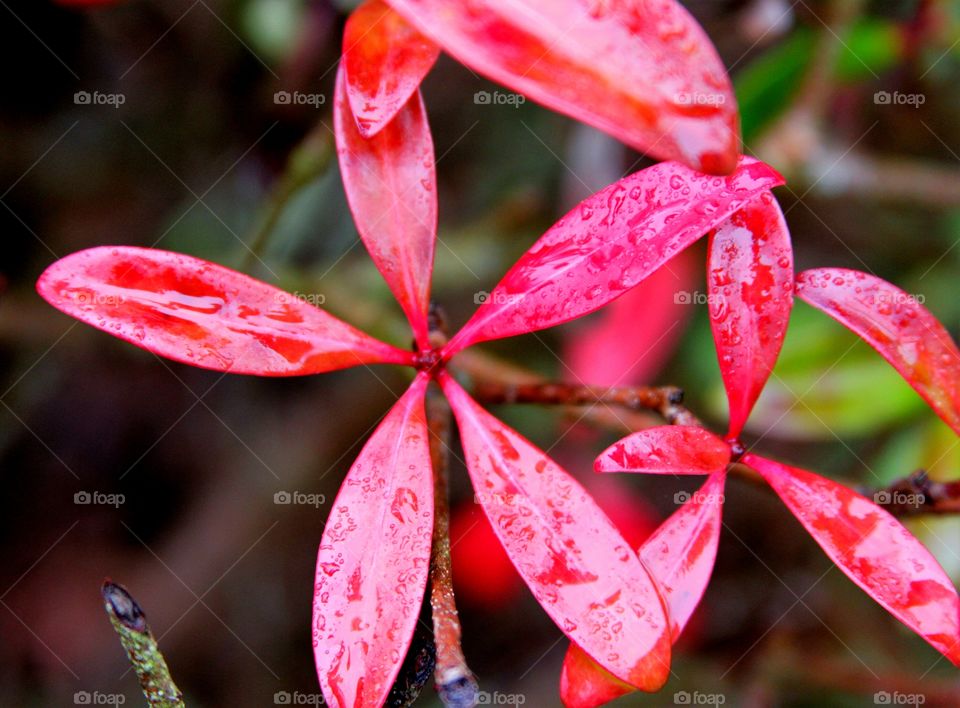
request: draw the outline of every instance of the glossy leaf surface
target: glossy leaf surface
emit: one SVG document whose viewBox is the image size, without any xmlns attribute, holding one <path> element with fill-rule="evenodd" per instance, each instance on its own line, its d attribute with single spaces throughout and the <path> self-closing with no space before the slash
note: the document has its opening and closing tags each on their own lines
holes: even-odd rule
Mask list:
<svg viewBox="0 0 960 708">
<path fill-rule="evenodd" d="M 346 96 L 343 69 L 338 73 L 334 107 L 334 118 L 338 157 L 346 194 L 359 233 L 376 265 L 393 292 L 410 322 L 420 347 L 427 347 L 427 314 L 437 228 L 437 193 L 433 143 L 422 100 L 418 91 L 387 126 L 369 140 L 359 133 Z"/>
<path fill-rule="evenodd" d="M 743 461 L 760 473 L 836 565 L 858 585 L 893 615 L 921 636 L 955 664 L 960 664 L 960 602 L 951 581 L 930 552 L 898 521 L 885 510 L 848 488 L 804 470 L 790 467 L 753 455 L 746 455 Z"/>
<path fill-rule="evenodd" d="M 913 296 L 877 277 L 857 271 L 837 268 L 825 268 L 805 271 L 799 275 L 796 290 L 797 296 L 829 315 L 862 337 L 890 363 L 954 431 L 960 434 L 960 352 L 947 331 L 927 309 Z"/>
<path fill-rule="evenodd" d="M 289 293 L 219 265 L 184 255 L 160 250 L 128 247 L 99 247 L 75 253 L 52 264 L 37 281 L 38 292 L 54 307 L 77 319 L 156 354 L 194 366 L 235 373 L 280 376 L 312 374 L 369 363 L 412 364 L 413 355 L 380 342 Z"/>
<path fill-rule="evenodd" d="M 661 687 L 669 675 L 670 636 L 662 602 L 652 579 L 612 523 L 578 483 L 535 446 L 481 408 L 448 374 L 442 374 L 441 383 L 455 413 L 474 490 L 496 533 L 515 566 L 539 602 L 564 633 L 617 678 L 650 691 Z"/>
<path fill-rule="evenodd" d="M 721 526 L 725 472 L 721 470 L 711 475 L 705 484 L 659 527 L 639 550 L 640 558 L 656 580 L 667 605 L 673 641 L 677 640 L 696 608 L 708 584 L 715 562 Z M 560 684 L 561 699 L 568 708 L 594 708 L 637 689 L 613 677 L 572 642 L 565 657 Z"/>
<path fill-rule="evenodd" d="M 730 436 L 737 437 L 772 370 L 783 343 L 792 306 L 794 280 L 792 250 L 789 233 L 781 211 L 772 194 L 766 192 L 731 216 L 711 235 L 707 275 L 708 301 L 712 331 L 730 408 Z"/>
<path fill-rule="evenodd" d="M 737 171 L 727 178 L 710 177 L 675 163 L 662 163 L 630 175 L 582 202 L 547 231 L 513 267 L 448 346 L 446 353 L 451 354 L 473 343 L 548 328 L 596 310 L 637 285 L 664 263 L 722 222 L 763 191 L 782 183 L 782 177 L 766 164 L 744 157 Z"/>
<path fill-rule="evenodd" d="M 372 137 L 391 121 L 417 90 L 439 55 L 439 47 L 416 30 L 402 17 L 381 0 L 367 0 L 350 15 L 344 30 L 343 55 L 346 77 L 346 90 L 359 132 L 364 137 Z"/>
<path fill-rule="evenodd" d="M 730 459 L 730 449 L 727 443 L 703 428 L 692 426 L 665 425 L 645 429 L 631 434 L 616 443 L 603 452 L 595 461 L 595 471 L 600 472 L 634 472 L 652 474 L 671 474 L 675 475 L 710 474 L 724 469 Z"/>
<path fill-rule="evenodd" d="M 428 379 L 422 373 L 379 425 L 348 472 L 326 523 L 318 554 L 313 611 L 313 639 L 316 667 L 327 705 L 343 708 L 377 708 L 384 703 L 404 658 L 418 619 L 429 570 L 433 515 L 433 482 L 424 409 L 424 395 Z"/>
<path fill-rule="evenodd" d="M 673 640 L 677 640 L 699 603 L 711 577 L 718 548 L 724 498 L 725 470 L 721 469 L 711 475 L 698 491 L 688 495 L 682 506 L 667 519 L 639 550 L 640 557 L 650 572 L 658 581 L 669 610 Z"/>
<path fill-rule="evenodd" d="M 739 151 L 739 124 L 734 95 L 725 69 L 704 31 L 675 0 L 594 2 L 582 0 L 466 0 L 454 4 L 443 0 L 389 0 L 392 6 L 455 57 L 474 70 L 545 105 L 605 131 L 637 149 L 662 159 L 681 161 L 700 171 L 726 175 L 734 169 Z"/>
</svg>

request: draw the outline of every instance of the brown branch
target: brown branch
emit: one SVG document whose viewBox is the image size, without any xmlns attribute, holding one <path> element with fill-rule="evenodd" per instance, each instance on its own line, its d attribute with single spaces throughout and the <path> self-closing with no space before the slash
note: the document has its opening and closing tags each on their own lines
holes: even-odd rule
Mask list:
<svg viewBox="0 0 960 708">
<path fill-rule="evenodd" d="M 927 514 L 953 514 L 960 513 L 960 481 L 940 482 L 929 479 L 926 471 L 921 469 L 908 476 L 898 480 L 886 487 L 872 492 L 872 499 L 896 516 L 903 517 Z"/>
</svg>

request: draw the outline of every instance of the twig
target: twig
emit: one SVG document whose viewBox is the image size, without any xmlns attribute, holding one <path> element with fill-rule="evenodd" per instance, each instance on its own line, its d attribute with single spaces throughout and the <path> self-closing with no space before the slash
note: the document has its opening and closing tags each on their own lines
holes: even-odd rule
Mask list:
<svg viewBox="0 0 960 708">
<path fill-rule="evenodd" d="M 182 694 L 173 681 L 165 660 L 149 627 L 142 609 L 125 588 L 107 579 L 101 589 L 105 604 L 105 609 L 137 675 L 148 704 L 155 708 L 184 708 Z"/>
<path fill-rule="evenodd" d="M 448 465 L 448 450 L 451 420 L 451 413 L 448 403 L 435 384 L 431 384 L 426 401 L 427 418 L 430 431 L 430 450 L 434 476 L 434 504 L 435 514 L 430 572 L 431 584 L 431 601 L 436 652 L 435 674 L 438 693 L 447 707 L 468 708 L 476 705 L 478 698 L 478 686 L 466 663 L 461 644 L 461 630 L 452 583 L 452 570 L 449 535 Z"/>
<path fill-rule="evenodd" d="M 896 516 L 903 517 L 926 514 L 953 514 L 960 513 L 960 481 L 940 482 L 930 480 L 925 470 L 920 469 L 882 489 L 872 492 L 872 499 Z"/>
</svg>

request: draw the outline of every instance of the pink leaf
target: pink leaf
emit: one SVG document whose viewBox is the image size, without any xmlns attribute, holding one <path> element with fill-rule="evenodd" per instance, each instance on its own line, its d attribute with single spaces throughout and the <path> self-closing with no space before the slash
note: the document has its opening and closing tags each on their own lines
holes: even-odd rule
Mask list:
<svg viewBox="0 0 960 708">
<path fill-rule="evenodd" d="M 367 0 L 350 15 L 344 30 L 343 53 L 348 98 L 360 133 L 365 138 L 372 137 L 391 121 L 417 90 L 439 55 L 439 47 L 418 32 L 381 0 Z"/>
<path fill-rule="evenodd" d="M 719 471 L 711 475 L 705 484 L 644 543 L 639 552 L 642 561 L 657 581 L 668 608 L 668 617 L 671 621 L 673 642 L 677 640 L 696 608 L 706 588 L 713 570 L 720 534 L 725 472 Z M 571 643 L 564 661 L 560 685 L 561 698 L 567 708 L 594 708 L 637 689 L 612 676 L 589 657 L 575 643 Z"/>
<path fill-rule="evenodd" d="M 949 578 L 929 551 L 888 512 L 850 489 L 807 471 L 786 466 L 749 453 L 742 461 L 760 473 L 836 565 L 858 585 L 893 615 L 921 636 L 955 664 L 960 665 L 960 600 Z"/>
<path fill-rule="evenodd" d="M 575 382 L 588 382 L 593 385 L 617 386 L 647 383 L 662 369 L 673 352 L 685 328 L 684 324 L 693 311 L 683 296 L 695 289 L 697 280 L 694 270 L 694 252 L 689 249 L 680 253 L 665 266 L 653 272 L 644 282 L 596 313 L 597 320 L 579 327 L 567 341 L 565 360 Z"/>
<path fill-rule="evenodd" d="M 560 679 L 560 696 L 565 708 L 594 708 L 605 704 L 623 695 L 636 691 L 634 687 L 621 681 L 601 667 L 575 643 L 571 642 L 565 656 Z"/>
<path fill-rule="evenodd" d="M 432 138 L 420 94 L 416 92 L 390 123 L 372 138 L 366 139 L 359 133 L 345 94 L 343 69 L 338 73 L 334 105 L 335 130 L 339 161 L 346 193 L 359 233 L 376 265 L 393 292 L 410 322 L 421 349 L 428 346 L 427 317 L 437 226 L 437 191 Z"/>
<path fill-rule="evenodd" d="M 763 191 L 782 183 L 782 177 L 766 164 L 744 157 L 734 175 L 723 178 L 707 176 L 675 163 L 660 163 L 623 179 L 582 202 L 543 235 L 506 275 L 462 330 L 451 340 L 444 353 L 449 356 L 473 343 L 525 333 L 557 325 L 596 310 L 639 284 L 649 275 Z"/>
<path fill-rule="evenodd" d="M 481 408 L 446 372 L 440 380 L 458 421 L 469 472 L 478 498 L 507 553 L 536 598 L 563 632 L 616 677 L 645 690 L 658 690 L 669 675 L 670 639 L 662 601 L 649 575 L 612 523 L 580 485 L 536 447 Z"/>
<path fill-rule="evenodd" d="M 713 472 L 699 490 L 691 495 L 681 508 L 672 514 L 644 544 L 638 554 L 650 572 L 659 582 L 661 591 L 668 607 L 668 616 L 671 621 L 673 642 L 678 639 L 704 594 L 713 570 L 718 547 L 724 498 L 725 470 Z"/>
<path fill-rule="evenodd" d="M 190 256 L 158 250 L 129 247 L 99 247 L 72 254 L 52 264 L 37 281 L 38 293 L 56 308 L 77 319 L 156 354 L 194 366 L 235 373 L 280 376 L 312 374 L 369 363 L 413 364 L 413 355 L 372 338 L 323 311 L 290 294 L 245 275 Z"/>
<path fill-rule="evenodd" d="M 595 461 L 595 471 L 600 472 L 634 472 L 650 474 L 671 474 L 675 475 L 708 474 L 723 470 L 730 461 L 730 449 L 727 443 L 703 428 L 692 426 L 663 425 L 635 432 L 622 439 L 603 452 Z"/>
<path fill-rule="evenodd" d="M 793 259 L 789 233 L 781 211 L 772 194 L 765 193 L 728 218 L 711 236 L 707 280 L 711 326 L 730 407 L 730 437 L 737 437 L 772 370 L 781 349 L 792 307 L 793 289 Z"/>
<path fill-rule="evenodd" d="M 393 7 L 456 58 L 474 70 L 545 105 L 605 131 L 641 151 L 662 159 L 679 160 L 708 173 L 726 174 L 734 169 L 739 151 L 739 119 L 730 80 L 708 37 L 677 1 L 624 0 L 586 3 L 581 0 L 471 0 L 459 4 L 436 0 L 388 0 Z"/>
<path fill-rule="evenodd" d="M 417 622 L 429 570 L 433 516 L 433 482 L 424 409 L 424 395 L 429 378 L 421 373 L 407 392 L 393 407 L 364 447 L 345 478 L 326 524 L 318 554 L 313 612 L 313 638 L 316 667 L 327 705 L 343 708 L 371 708 L 383 705 L 404 659 Z"/>
<path fill-rule="evenodd" d="M 913 296 L 877 277 L 857 271 L 835 268 L 807 270 L 798 276 L 796 291 L 798 297 L 829 315 L 862 337 L 890 363 L 954 431 L 960 434 L 960 352 L 947 331 L 927 309 Z"/>
</svg>

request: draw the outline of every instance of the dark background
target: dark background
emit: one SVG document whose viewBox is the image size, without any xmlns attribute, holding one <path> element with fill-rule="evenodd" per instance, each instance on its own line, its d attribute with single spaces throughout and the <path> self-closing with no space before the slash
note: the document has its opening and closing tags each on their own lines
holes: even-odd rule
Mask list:
<svg viewBox="0 0 960 708">
<path fill-rule="evenodd" d="M 273 706 L 277 692 L 317 695 L 309 633 L 313 565 L 327 507 L 275 505 L 280 490 L 333 496 L 360 444 L 405 385 L 407 373 L 383 367 L 284 381 L 222 375 L 168 363 L 68 319 L 39 300 L 32 283 L 55 258 L 102 243 L 153 246 L 203 256 L 299 292 L 322 293 L 331 311 L 379 336 L 406 347 L 399 311 L 357 240 L 334 166 L 290 199 L 259 263 L 248 254 L 291 149 L 329 116 L 329 106 L 277 106 L 273 94 L 281 90 L 330 95 L 347 2 L 280 0 L 137 0 L 82 12 L 44 0 L 0 1 L 0 294 L 0 705 L 74 705 L 76 691 L 124 696 L 129 706 L 143 701 L 101 607 L 98 588 L 105 576 L 127 585 L 144 606 L 190 706 Z M 798 268 L 832 265 L 870 270 L 915 294 L 957 335 L 960 217 L 960 22 L 955 2 L 703 1 L 686 3 L 714 38 L 737 84 L 747 147 L 791 177 L 777 193 L 792 228 Z M 874 705 L 876 691 L 923 695 L 928 706 L 960 703 L 957 673 L 837 572 L 772 495 L 736 481 L 730 484 L 717 571 L 662 694 L 624 698 L 622 705 L 671 705 L 677 691 L 721 695 L 728 705 Z M 456 326 L 535 237 L 587 193 L 647 164 L 612 141 L 536 105 L 476 105 L 474 92 L 499 90 L 443 56 L 424 86 L 439 158 L 441 237 L 434 291 Z M 957 441 L 880 358 L 801 303 L 775 378 L 750 421 L 749 435 L 769 454 L 872 488 L 924 466 L 939 480 L 957 476 Z M 529 706 L 557 705 L 557 680 L 566 642 L 526 591 L 486 594 L 484 573 L 461 603 L 467 656 L 485 691 L 521 695 Z M 647 378 L 686 387 L 691 405 L 720 430 L 726 416 L 704 306 L 688 306 L 675 352 Z M 592 457 L 614 438 L 555 411 L 498 410 L 551 454 L 588 482 Z M 568 377 L 557 355 L 584 333 L 589 321 L 486 347 L 533 370 Z M 649 523 L 670 513 L 678 486 L 672 481 L 626 478 L 614 482 Z M 910 523 L 955 578 L 960 578 L 960 527 L 955 520 L 924 518 Z M 78 90 L 123 95 L 122 106 L 76 104 Z M 922 105 L 876 103 L 877 90 L 924 96 Z M 462 467 L 454 466 L 454 499 L 460 509 L 472 499 Z M 495 549 L 477 542 L 457 563 L 486 565 Z M 78 504 L 83 492 L 124 495 L 119 506 Z M 648 307 L 670 307 L 672 292 L 651 297 Z M 695 273 L 703 271 L 702 243 L 694 248 Z M 683 286 L 702 293 L 701 275 Z M 421 704 L 439 704 L 428 689 Z"/>
</svg>

